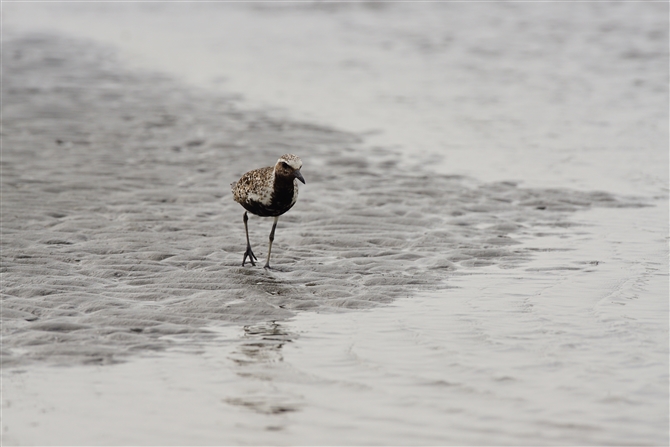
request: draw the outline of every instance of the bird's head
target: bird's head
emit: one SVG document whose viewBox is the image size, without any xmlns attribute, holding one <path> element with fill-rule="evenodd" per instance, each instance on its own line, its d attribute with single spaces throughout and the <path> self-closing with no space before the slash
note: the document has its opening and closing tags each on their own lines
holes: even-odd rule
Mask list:
<svg viewBox="0 0 670 447">
<path fill-rule="evenodd" d="M 302 162 L 299 157 L 292 154 L 286 154 L 279 158 L 275 166 L 275 174 L 280 176 L 292 178 L 296 178 L 304 184 L 305 181 L 300 171 L 302 167 Z"/>
</svg>

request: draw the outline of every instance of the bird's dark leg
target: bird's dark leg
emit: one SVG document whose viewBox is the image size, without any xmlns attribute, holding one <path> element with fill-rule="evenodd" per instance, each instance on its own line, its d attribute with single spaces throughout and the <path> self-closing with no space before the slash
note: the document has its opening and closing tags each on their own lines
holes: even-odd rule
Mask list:
<svg viewBox="0 0 670 447">
<path fill-rule="evenodd" d="M 244 254 L 242 266 L 244 266 L 246 261 L 247 257 L 249 257 L 249 261 L 251 262 L 252 266 L 255 266 L 255 260 L 257 260 L 256 256 L 253 253 L 250 244 L 249 238 L 247 220 L 248 222 L 248 216 L 246 210 L 243 216 L 243 218 L 245 229 L 246 236 L 247 246 L 246 250 Z"/>
<path fill-rule="evenodd" d="M 278 220 L 278 216 L 274 216 L 274 221 L 271 232 L 269 236 L 269 245 L 267 259 L 266 263 L 264 267 L 264 268 L 268 269 L 272 268 L 270 266 L 270 260 L 271 250 L 274 239 L 275 230 L 277 225 Z"/>
</svg>

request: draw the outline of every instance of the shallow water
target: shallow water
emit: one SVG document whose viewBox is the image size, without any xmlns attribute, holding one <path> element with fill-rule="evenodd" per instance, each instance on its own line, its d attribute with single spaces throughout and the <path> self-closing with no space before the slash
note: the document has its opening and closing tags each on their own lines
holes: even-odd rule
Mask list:
<svg viewBox="0 0 670 447">
<path fill-rule="evenodd" d="M 490 8 L 328 7 L 129 5 L 12 5 L 4 7 L 2 178 L 3 443 L 10 444 L 653 444 L 668 443 L 667 84 L 667 21 L 656 16 L 658 6 L 574 6 L 590 18 L 577 20 L 572 6 L 548 10 L 496 4 Z M 294 209 L 280 220 L 273 254 L 275 272 L 239 267 L 244 247 L 241 208 L 231 201 L 227 185 L 247 169 L 270 164 L 285 151 L 301 155 L 307 182 Z M 250 229 L 255 253 L 262 257 L 271 223 L 252 217 Z M 547 78 L 560 52 L 564 64 Z"/>
<path fill-rule="evenodd" d="M 522 270 L 487 267 L 479 275 L 451 277 L 449 291 L 419 293 L 372 310 L 336 314 L 304 312 L 287 321 L 212 329 L 213 341 L 193 346 L 193 339 L 175 338 L 171 350 L 117 365 L 59 368 L 39 366 L 7 370 L 4 397 L 8 441 L 13 433 L 20 433 L 32 444 L 44 444 L 58 438 L 60 444 L 151 444 L 157 439 L 166 444 L 424 444 L 559 444 L 658 444 L 662 439 L 667 388 L 662 366 L 668 342 L 657 337 L 666 327 L 667 303 L 643 299 L 647 293 L 662 296 L 666 287 L 663 249 L 639 259 L 640 248 L 649 244 L 652 232 L 628 233 L 631 223 L 613 219 L 616 210 L 596 210 L 579 213 L 576 222 L 606 221 L 595 235 L 562 233 L 567 251 L 553 258 L 529 262 Z M 652 208 L 639 209 L 633 225 L 654 229 Z M 593 262 L 594 251 L 613 261 Z M 73 419 L 84 428 L 70 430 Z M 612 240 L 627 242 L 623 247 L 612 244 Z"/>
</svg>

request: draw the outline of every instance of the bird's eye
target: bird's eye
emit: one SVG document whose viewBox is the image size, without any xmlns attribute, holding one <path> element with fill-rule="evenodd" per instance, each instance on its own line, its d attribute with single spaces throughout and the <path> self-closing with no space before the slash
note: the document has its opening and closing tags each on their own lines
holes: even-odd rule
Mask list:
<svg viewBox="0 0 670 447">
<path fill-rule="evenodd" d="M 287 163 L 283 162 L 282 161 L 282 166 L 284 169 L 288 169 L 289 167 Z"/>
</svg>

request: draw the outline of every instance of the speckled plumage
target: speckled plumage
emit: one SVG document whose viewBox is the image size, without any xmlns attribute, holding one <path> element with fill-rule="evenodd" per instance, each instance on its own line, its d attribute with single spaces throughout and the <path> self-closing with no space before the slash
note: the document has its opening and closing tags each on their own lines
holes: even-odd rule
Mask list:
<svg viewBox="0 0 670 447">
<path fill-rule="evenodd" d="M 254 212 L 254 210 L 249 208 L 257 202 L 267 207 L 271 203 L 274 186 L 274 167 L 266 167 L 247 172 L 236 182 L 232 184 L 232 189 L 234 200 L 239 203 L 254 214 L 263 215 Z"/>
<path fill-rule="evenodd" d="M 298 188 L 297 179 L 305 183 L 300 170 L 303 164 L 299 157 L 291 154 L 286 154 L 279 158 L 274 167 L 266 167 L 250 171 L 244 174 L 238 181 L 231 184 L 234 200 L 241 204 L 246 210 L 258 216 L 275 218 L 270 238 L 267 263 L 264 267 L 269 268 L 269 263 L 271 248 L 278 217 L 288 211 L 296 203 L 298 195 Z M 245 229 L 247 236 L 247 250 L 243 259 L 243 266 L 248 256 L 253 266 L 255 257 L 251 249 L 248 236 L 247 217 L 246 211 L 244 217 Z"/>
<path fill-rule="evenodd" d="M 250 212 L 256 215 L 264 217 L 272 217 L 282 215 L 296 203 L 298 195 L 297 179 L 289 177 L 276 175 L 274 167 L 265 167 L 245 173 L 232 187 L 234 199 Z"/>
</svg>

